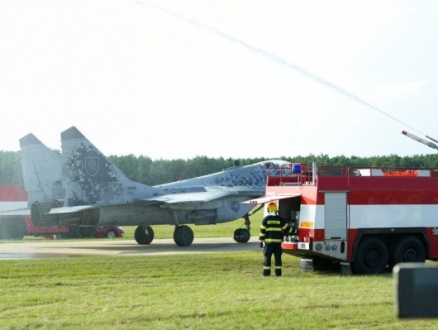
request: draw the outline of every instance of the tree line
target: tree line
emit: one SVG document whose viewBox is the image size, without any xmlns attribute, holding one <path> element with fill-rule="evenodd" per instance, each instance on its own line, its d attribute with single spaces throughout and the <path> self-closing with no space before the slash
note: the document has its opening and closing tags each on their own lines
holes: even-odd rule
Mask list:
<svg viewBox="0 0 438 330">
<path fill-rule="evenodd" d="M 226 168 L 236 165 L 236 160 L 231 158 L 211 158 L 204 156 L 199 156 L 187 160 L 181 159 L 163 160 L 165 159 L 153 160 L 146 156 L 135 156 L 130 154 L 125 156 L 118 156 L 112 155 L 108 157 L 115 165 L 131 179 L 135 181 L 150 185 L 156 185 L 200 176 L 220 171 Z M 401 157 L 394 154 L 387 156 L 358 157 L 354 156 L 349 157 L 341 156 L 330 157 L 326 154 L 289 157 L 279 157 L 278 159 L 299 163 L 310 163 L 315 162 L 319 165 L 342 166 L 387 167 L 405 167 L 438 168 L 438 153 L 436 154 L 407 156 Z M 0 151 L 0 185 L 23 185 L 23 181 L 21 169 L 21 153 L 18 151 Z M 268 158 L 246 158 L 237 160 L 242 165 L 246 165 L 266 160 Z"/>
</svg>

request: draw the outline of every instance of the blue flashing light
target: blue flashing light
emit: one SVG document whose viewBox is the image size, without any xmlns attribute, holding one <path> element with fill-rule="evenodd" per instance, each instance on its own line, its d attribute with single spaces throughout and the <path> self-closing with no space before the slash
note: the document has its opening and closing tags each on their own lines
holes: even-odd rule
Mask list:
<svg viewBox="0 0 438 330">
<path fill-rule="evenodd" d="M 301 172 L 301 164 L 293 164 L 292 167 L 292 171 L 293 173 L 297 173 Z"/>
</svg>

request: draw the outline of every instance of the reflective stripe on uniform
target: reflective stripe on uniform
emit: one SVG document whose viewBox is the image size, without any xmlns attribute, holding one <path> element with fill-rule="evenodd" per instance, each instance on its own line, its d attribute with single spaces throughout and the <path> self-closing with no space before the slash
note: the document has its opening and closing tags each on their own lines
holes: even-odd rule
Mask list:
<svg viewBox="0 0 438 330">
<path fill-rule="evenodd" d="M 269 220 L 268 219 L 267 224 L 272 225 L 279 225 L 281 224 L 280 220 Z"/>
<path fill-rule="evenodd" d="M 269 244 L 270 243 L 282 243 L 283 240 L 281 239 L 267 238 L 266 237 L 265 242 Z"/>
<path fill-rule="evenodd" d="M 281 232 L 282 230 L 282 228 L 275 227 L 273 228 L 268 228 L 267 227 L 266 232 L 276 231 Z"/>
</svg>

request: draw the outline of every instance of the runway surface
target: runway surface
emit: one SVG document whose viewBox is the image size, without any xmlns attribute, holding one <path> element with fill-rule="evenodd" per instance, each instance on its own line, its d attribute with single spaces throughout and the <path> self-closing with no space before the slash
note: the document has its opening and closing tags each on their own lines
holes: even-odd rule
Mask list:
<svg viewBox="0 0 438 330">
<path fill-rule="evenodd" d="M 233 251 L 254 250 L 260 249 L 258 241 L 258 237 L 252 237 L 248 243 L 237 243 L 231 238 L 195 238 L 194 242 L 189 247 L 180 247 L 176 245 L 172 239 L 156 239 L 149 245 L 138 245 L 135 240 L 117 239 L 105 239 L 58 241 L 54 240 L 25 242 L 26 241 L 14 242 L 0 243 L 0 260 L 13 259 L 63 258 L 76 257 L 119 256 L 141 256 L 192 253 L 229 252 Z"/>
</svg>

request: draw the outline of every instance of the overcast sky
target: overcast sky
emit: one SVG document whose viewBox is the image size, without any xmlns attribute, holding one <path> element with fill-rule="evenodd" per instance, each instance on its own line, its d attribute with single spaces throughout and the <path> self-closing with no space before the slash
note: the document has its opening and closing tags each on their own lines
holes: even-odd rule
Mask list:
<svg viewBox="0 0 438 330">
<path fill-rule="evenodd" d="M 414 0 L 359 1 L 185 0 L 166 1 L 128 0 L 0 1 L 0 150 L 19 150 L 19 138 L 31 132 L 50 148 L 60 149 L 60 133 L 74 125 L 106 155 L 144 155 L 156 159 L 192 158 L 197 156 L 245 158 L 328 154 L 363 157 L 396 154 L 402 156 L 438 152 L 401 135 L 402 129 L 423 137 L 428 135 L 438 139 L 438 1 Z"/>
</svg>

